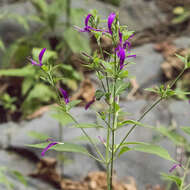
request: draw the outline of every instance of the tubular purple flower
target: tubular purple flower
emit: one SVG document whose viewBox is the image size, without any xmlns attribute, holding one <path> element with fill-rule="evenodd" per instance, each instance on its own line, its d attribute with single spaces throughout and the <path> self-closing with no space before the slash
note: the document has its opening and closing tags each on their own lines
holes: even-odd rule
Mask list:
<svg viewBox="0 0 190 190">
<path fill-rule="evenodd" d="M 77 28 L 79 32 L 86 32 L 90 33 L 92 31 L 90 30 L 101 32 L 105 32 L 105 30 L 101 29 L 96 29 L 90 26 L 89 26 L 88 22 L 89 24 L 89 20 L 92 15 L 93 14 L 88 14 L 86 18 L 85 19 L 85 27 L 83 28 L 79 28 L 75 26 L 76 30 Z"/>
<path fill-rule="evenodd" d="M 74 27 L 76 28 L 80 31 L 78 32 L 91 32 L 90 29 L 91 28 L 93 28 L 88 25 L 90 17 L 92 16 L 92 14 L 88 14 L 85 19 L 85 27 L 83 28 Z"/>
<path fill-rule="evenodd" d="M 45 156 L 45 153 L 53 146 L 57 145 L 59 143 L 57 142 L 50 142 L 52 143 L 48 144 L 49 145 L 45 147 L 41 153 L 41 156 Z"/>
<path fill-rule="evenodd" d="M 99 139 L 102 144 L 105 144 L 105 140 L 100 136 L 98 136 Z"/>
<path fill-rule="evenodd" d="M 131 35 L 123 44 L 123 39 L 122 34 L 119 29 L 119 43 L 118 45 L 115 49 L 116 52 L 118 57 L 120 60 L 120 71 L 124 66 L 124 62 L 126 58 L 136 57 L 136 55 L 130 55 L 126 56 L 125 50 L 127 47 L 127 45 L 130 50 L 131 44 L 128 40 L 132 38 L 134 35 Z M 128 52 L 129 54 L 129 49 Z"/>
<path fill-rule="evenodd" d="M 95 98 L 94 97 L 91 101 L 86 104 L 85 109 L 86 110 L 95 102 Z"/>
<path fill-rule="evenodd" d="M 44 48 L 40 51 L 38 59 L 39 63 L 38 63 L 32 59 L 30 58 L 27 59 L 31 62 L 32 65 L 40 66 L 40 68 L 43 64 L 42 63 L 42 59 L 44 54 L 46 50 L 46 48 Z"/>
<path fill-rule="evenodd" d="M 116 15 L 115 13 L 111 13 L 108 17 L 108 27 L 109 31 L 108 31 L 112 36 L 113 33 L 112 28 L 112 24 L 115 19 Z"/>
<path fill-rule="evenodd" d="M 64 98 L 66 104 L 69 103 L 69 100 L 67 92 L 62 88 L 59 89 Z"/>
<path fill-rule="evenodd" d="M 180 162 L 179 164 L 175 164 L 169 171 L 170 173 L 178 167 L 182 167 L 182 164 Z"/>
</svg>

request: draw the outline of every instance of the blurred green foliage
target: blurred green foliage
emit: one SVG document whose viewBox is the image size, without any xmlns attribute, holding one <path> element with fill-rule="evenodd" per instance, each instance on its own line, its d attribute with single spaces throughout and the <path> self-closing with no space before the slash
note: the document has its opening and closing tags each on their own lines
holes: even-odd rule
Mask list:
<svg viewBox="0 0 190 190">
<path fill-rule="evenodd" d="M 43 59 L 44 62 L 46 58 L 50 61 L 54 61 L 58 66 L 56 70 L 57 77 L 57 81 L 61 81 L 65 85 L 72 90 L 76 90 L 78 81 L 81 80 L 81 75 L 73 68 L 70 57 L 74 54 L 77 54 L 83 51 L 90 53 L 90 49 L 88 41 L 88 38 L 80 35 L 79 32 L 72 29 L 73 25 L 78 25 L 83 19 L 85 12 L 83 9 L 75 8 L 71 8 L 71 0 L 60 0 L 52 1 L 49 3 L 45 0 L 31 0 L 31 3 L 35 10 L 35 14 L 23 16 L 15 14 L 5 13 L 0 14 L 0 20 L 8 20 L 6 19 L 16 20 L 26 30 L 26 34 L 12 42 L 7 48 L 2 39 L 0 39 L 0 49 L 3 53 L 2 63 L 3 67 L 0 71 L 0 76 L 13 77 L 20 77 L 24 78 L 22 84 L 22 91 L 21 93 L 23 101 L 21 106 L 21 110 L 25 116 L 29 114 L 44 104 L 55 99 L 55 93 L 51 88 L 47 86 L 40 76 L 39 70 L 38 70 L 30 65 L 26 65 L 26 58 L 32 54 L 34 59 L 39 56 L 35 51 L 34 47 L 42 48 L 45 47 L 50 50 Z M 1 99 L 2 104 L 7 107 L 7 102 Z M 30 24 L 31 22 L 35 26 L 31 31 Z"/>
</svg>

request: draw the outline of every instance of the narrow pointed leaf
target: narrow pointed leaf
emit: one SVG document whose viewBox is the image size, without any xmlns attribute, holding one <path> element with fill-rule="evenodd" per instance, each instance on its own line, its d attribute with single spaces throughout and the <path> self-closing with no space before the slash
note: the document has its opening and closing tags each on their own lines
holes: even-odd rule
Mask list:
<svg viewBox="0 0 190 190">
<path fill-rule="evenodd" d="M 190 127 L 181 127 L 181 128 L 186 134 L 190 135 Z"/>
<path fill-rule="evenodd" d="M 161 175 L 164 180 L 171 181 L 175 182 L 179 188 L 181 186 L 182 180 L 181 181 L 180 177 L 173 175 L 168 175 L 164 173 L 161 173 Z"/>
<path fill-rule="evenodd" d="M 133 150 L 147 153 L 153 154 L 165 159 L 168 160 L 175 162 L 176 161 L 172 158 L 171 157 L 167 151 L 167 150 L 157 145 L 155 145 L 144 143 L 145 144 L 141 144 L 136 146 L 132 148 Z"/>
<path fill-rule="evenodd" d="M 87 149 L 82 146 L 75 144 L 67 143 L 63 143 L 65 144 L 58 144 L 54 146 L 53 145 L 50 149 L 62 152 L 73 152 L 85 154 L 89 154 L 87 150 Z M 37 144 L 29 145 L 25 145 L 27 146 L 35 148 L 38 148 L 43 149 L 48 146 L 49 142 L 45 143 Z"/>
</svg>

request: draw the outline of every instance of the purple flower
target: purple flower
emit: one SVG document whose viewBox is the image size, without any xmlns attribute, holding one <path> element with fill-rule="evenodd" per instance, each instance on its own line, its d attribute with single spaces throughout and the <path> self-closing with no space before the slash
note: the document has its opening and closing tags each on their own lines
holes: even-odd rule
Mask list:
<svg viewBox="0 0 190 190">
<path fill-rule="evenodd" d="M 83 28 L 78 28 L 76 25 L 75 28 L 80 32 L 86 32 L 90 33 L 92 31 L 90 30 L 101 32 L 108 32 L 103 29 L 96 29 L 90 26 L 89 25 L 89 21 L 92 15 L 93 14 L 88 14 L 86 18 L 85 19 L 85 27 Z"/>
<path fill-rule="evenodd" d="M 53 139 L 49 138 L 47 139 L 48 143 L 49 141 L 53 141 L 47 145 L 43 150 L 41 153 L 41 156 L 45 156 L 45 154 L 51 147 L 57 145 L 55 144 L 59 144 L 59 143 L 54 141 Z"/>
<path fill-rule="evenodd" d="M 180 162 L 179 164 L 175 164 L 169 171 L 170 173 L 178 167 L 182 167 L 182 164 Z"/>
<path fill-rule="evenodd" d="M 68 102 L 69 104 L 69 100 L 67 92 L 62 88 L 59 89 L 65 100 L 66 105 Z"/>
<path fill-rule="evenodd" d="M 44 65 L 42 63 L 42 59 L 44 54 L 46 50 L 46 48 L 44 48 L 40 51 L 38 59 L 39 63 L 38 63 L 32 59 L 30 58 L 27 59 L 31 62 L 31 64 L 38 66 L 42 67 L 40 66 Z"/>
<path fill-rule="evenodd" d="M 119 29 L 119 43 L 117 47 L 116 46 L 115 50 L 117 53 L 118 58 L 119 56 L 120 62 L 120 71 L 124 66 L 124 62 L 126 58 L 136 57 L 136 55 L 130 55 L 126 56 L 125 50 L 127 47 L 128 45 L 128 54 L 131 46 L 131 43 L 128 41 L 135 35 L 131 35 L 123 44 L 123 37 L 121 32 L 120 31 Z"/>
<path fill-rule="evenodd" d="M 86 110 L 95 102 L 95 98 L 94 97 L 91 101 L 86 104 L 85 109 Z"/>
<path fill-rule="evenodd" d="M 108 17 L 108 27 L 109 31 L 108 32 L 112 35 L 113 34 L 112 29 L 112 24 L 116 16 L 116 14 L 115 13 L 111 13 Z"/>
<path fill-rule="evenodd" d="M 98 136 L 99 139 L 102 144 L 105 144 L 105 140 L 100 136 Z"/>
</svg>

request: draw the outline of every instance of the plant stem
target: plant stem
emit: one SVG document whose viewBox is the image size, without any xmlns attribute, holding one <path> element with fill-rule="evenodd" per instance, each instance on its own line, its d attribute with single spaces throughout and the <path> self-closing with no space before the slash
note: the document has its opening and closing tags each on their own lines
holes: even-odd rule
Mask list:
<svg viewBox="0 0 190 190">
<path fill-rule="evenodd" d="M 59 157 L 60 161 L 60 171 L 61 177 L 64 172 L 63 169 L 64 171 L 64 166 L 62 158 L 63 152 L 59 152 L 59 156 L 60 158 Z M 63 131 L 61 123 L 59 123 L 59 141 L 62 142 L 63 140 Z"/>
<path fill-rule="evenodd" d="M 116 108 L 115 106 L 116 102 L 115 104 L 116 94 L 116 83 L 117 79 L 116 74 L 117 66 L 116 53 L 115 51 L 114 60 L 114 73 L 115 73 L 113 85 L 113 116 L 112 129 L 111 133 L 112 131 L 112 138 L 111 153 L 111 160 L 109 161 L 111 161 L 110 165 L 111 163 L 110 170 L 110 177 L 109 175 L 110 181 L 109 179 L 110 190 L 112 190 L 113 180 L 113 174 L 114 158 L 114 153 L 115 137 L 115 123 L 117 119 L 116 116 Z"/>
<path fill-rule="evenodd" d="M 155 101 L 142 115 L 137 121 L 139 122 L 140 121 L 146 116 L 146 114 L 150 112 L 162 99 L 163 99 L 165 98 L 161 97 Z M 132 127 L 125 136 L 122 140 L 118 147 L 116 148 L 115 153 L 117 153 L 117 152 L 127 138 L 130 134 L 135 128 L 137 125 L 138 124 L 134 124 Z M 172 88 L 180 78 L 183 74 L 185 70 L 185 68 L 183 68 L 183 69 L 172 83 L 170 84 L 170 88 Z"/>
<path fill-rule="evenodd" d="M 96 151 L 104 163 L 106 163 L 105 159 L 100 151 L 96 145 L 90 137 L 83 128 L 79 127 L 82 131 L 84 135 L 88 138 L 89 142 L 94 146 Z M 79 125 L 78 121 L 74 118 L 71 114 L 67 113 L 76 124 Z"/>
<path fill-rule="evenodd" d="M 180 187 L 180 189 L 178 190 L 183 190 L 187 189 L 188 186 L 183 189 L 184 183 L 185 183 L 186 175 L 187 175 L 190 163 L 190 158 L 188 158 L 187 163 L 186 165 L 184 174 L 182 180 Z"/>
<path fill-rule="evenodd" d="M 146 114 L 152 110 L 162 99 L 163 98 L 160 98 L 154 102 L 149 108 L 150 109 L 147 109 L 137 121 L 139 122 L 140 121 L 144 118 Z M 134 124 L 132 127 L 125 136 L 122 140 L 118 147 L 116 148 L 115 153 L 117 152 L 127 138 L 130 134 L 135 128 L 137 125 L 138 124 Z"/>
<path fill-rule="evenodd" d="M 66 7 L 66 26 L 69 27 L 70 27 L 70 23 L 71 9 L 71 0 L 67 0 Z"/>
</svg>

